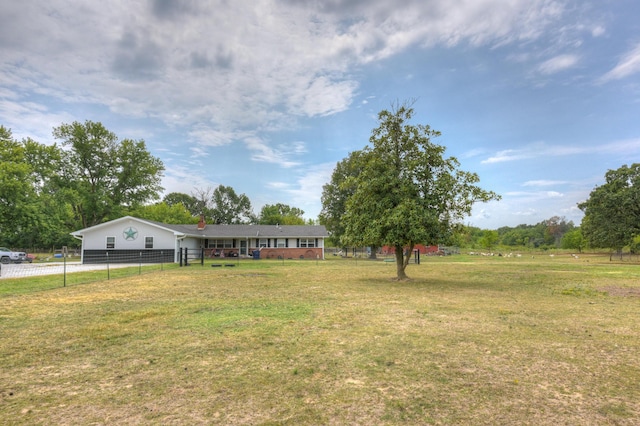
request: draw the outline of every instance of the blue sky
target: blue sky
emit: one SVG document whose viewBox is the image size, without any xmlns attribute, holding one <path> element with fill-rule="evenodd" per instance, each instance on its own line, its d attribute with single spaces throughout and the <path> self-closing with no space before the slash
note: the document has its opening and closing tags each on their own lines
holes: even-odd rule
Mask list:
<svg viewBox="0 0 640 426">
<path fill-rule="evenodd" d="M 476 206 L 465 223 L 487 229 L 536 223 L 557 215 L 579 224 L 582 216 L 576 204 L 586 199 L 594 186 L 602 184 L 607 170 L 640 161 L 640 4 L 635 0 L 406 0 L 400 3 L 383 0 L 284 0 L 228 1 L 164 0 L 88 2 L 26 0 L 0 3 L 0 124 L 10 128 L 16 138 L 30 137 L 42 143 L 54 143 L 52 128 L 72 121 L 98 120 L 121 138 L 144 139 L 150 152 L 165 163 L 164 191 L 189 193 L 223 184 L 249 196 L 257 213 L 263 204 L 285 203 L 303 209 L 307 218 L 316 218 L 320 210 L 322 185 L 328 182 L 335 164 L 353 151 L 366 147 L 379 110 L 389 109 L 394 102 L 415 99 L 415 123 L 426 124 L 443 133 L 435 142 L 447 147 L 446 155 L 458 157 L 462 169 L 479 173 L 481 187 L 500 193 L 502 200 Z"/>
</svg>

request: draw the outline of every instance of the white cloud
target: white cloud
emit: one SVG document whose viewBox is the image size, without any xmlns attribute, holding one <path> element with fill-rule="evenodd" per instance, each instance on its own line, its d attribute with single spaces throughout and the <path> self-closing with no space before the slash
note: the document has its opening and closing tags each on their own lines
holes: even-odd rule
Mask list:
<svg viewBox="0 0 640 426">
<path fill-rule="evenodd" d="M 561 2 L 550 0 L 460 0 L 452 2 L 430 2 L 408 0 L 401 9 L 387 1 L 319 3 L 267 0 L 257 3 L 249 0 L 220 3 L 119 1 L 88 3 L 72 8 L 63 0 L 3 2 L 0 16 L 0 43 L 4 64 L 0 69 L 0 81 L 71 102 L 79 101 L 104 105 L 121 115 L 158 118 L 168 125 L 189 127 L 195 142 L 218 146 L 228 142 L 219 135 L 253 128 L 280 129 L 295 126 L 295 117 L 323 116 L 343 111 L 351 105 L 358 89 L 358 82 L 350 72 L 362 64 L 390 57 L 414 45 L 452 45 L 466 42 L 475 45 L 499 44 L 538 38 L 564 14 Z"/>
<path fill-rule="evenodd" d="M 613 80 L 618 80 L 640 72 L 640 44 L 638 44 L 623 56 L 615 67 L 604 75 L 601 79 L 602 83 Z"/>
<path fill-rule="evenodd" d="M 478 218 L 479 219 L 487 219 L 491 218 L 491 214 L 486 211 L 488 210 L 484 209 L 481 209 L 474 217 Z"/>
<path fill-rule="evenodd" d="M 209 157 L 209 153 L 204 147 L 200 146 L 193 146 L 189 148 L 192 154 L 192 157 L 200 159 L 204 157 Z"/>
<path fill-rule="evenodd" d="M 266 182 L 266 186 L 271 189 L 283 190 L 284 189 L 290 188 L 291 185 L 289 183 L 283 182 L 278 182 L 272 181 L 274 182 Z"/>
<path fill-rule="evenodd" d="M 525 146 L 519 149 L 511 149 L 499 151 L 492 156 L 480 162 L 484 164 L 490 164 L 530 159 L 542 157 L 560 157 L 565 156 L 604 153 L 610 154 L 615 152 L 629 154 L 640 152 L 640 139 L 629 139 L 602 143 L 598 145 L 584 145 L 580 146 L 566 145 L 551 145 L 544 143 L 536 143 Z"/>
<path fill-rule="evenodd" d="M 235 133 L 214 129 L 200 125 L 196 125 L 188 133 L 190 139 L 204 146 L 223 146 L 231 143 L 238 138 L 242 136 Z"/>
<path fill-rule="evenodd" d="M 305 212 L 305 217 L 312 218 L 316 218 L 320 212 L 321 208 L 321 198 L 323 186 L 330 181 L 335 165 L 335 163 L 323 163 L 301 169 L 303 171 L 296 179 L 295 184 L 280 187 L 290 198 L 292 205 L 302 208 Z"/>
<path fill-rule="evenodd" d="M 295 161 L 291 159 L 304 151 L 299 142 L 294 143 L 290 146 L 282 144 L 277 148 L 270 147 L 264 139 L 256 136 L 249 136 L 244 139 L 245 146 L 252 152 L 251 156 L 251 160 L 258 162 L 274 163 L 279 165 L 284 168 L 291 168 L 300 165 L 300 161 Z"/>
<path fill-rule="evenodd" d="M 546 194 L 547 197 L 552 198 L 560 198 L 564 197 L 564 194 L 556 191 L 547 191 Z"/>
<path fill-rule="evenodd" d="M 530 158 L 534 156 L 534 153 L 526 150 L 519 150 L 509 149 L 507 150 L 499 151 L 493 156 L 487 159 L 482 161 L 483 164 L 489 164 L 520 160 Z"/>
<path fill-rule="evenodd" d="M 51 132 L 53 128 L 58 126 L 64 122 L 72 122 L 75 118 L 71 114 L 62 112 L 51 112 L 48 107 L 42 104 L 34 102 L 15 102 L 8 97 L 3 100 L 0 96 L 0 116 L 3 120 L 1 124 L 12 130 L 13 137 L 19 140 L 25 138 L 31 138 L 39 142 L 48 144 L 55 142 Z"/>
<path fill-rule="evenodd" d="M 192 170 L 186 167 L 171 164 L 166 168 L 162 183 L 163 188 L 164 186 L 164 195 L 174 192 L 178 192 L 187 194 L 191 194 L 197 188 L 217 187 L 219 184 L 203 177 L 194 174 Z"/>
<path fill-rule="evenodd" d="M 539 211 L 533 208 L 530 208 L 522 211 L 515 211 L 512 213 L 516 216 L 522 216 L 529 217 L 533 216 L 538 215 Z"/>
<path fill-rule="evenodd" d="M 591 29 L 591 33 L 593 37 L 599 37 L 605 34 L 606 33 L 606 29 L 602 26 L 600 25 L 596 25 Z"/>
<path fill-rule="evenodd" d="M 572 68 L 578 64 L 580 58 L 576 55 L 565 54 L 556 56 L 542 63 L 538 68 L 539 72 L 546 75 L 553 74 Z"/>
<path fill-rule="evenodd" d="M 471 158 L 476 157 L 482 155 L 486 153 L 486 149 L 484 148 L 476 148 L 469 150 L 461 154 L 460 158 Z"/>
<path fill-rule="evenodd" d="M 325 76 L 321 76 L 313 79 L 306 87 L 292 95 L 291 102 L 291 113 L 298 115 L 305 115 L 310 117 L 328 115 L 342 111 L 348 108 L 350 104 L 357 86 L 356 82 L 347 80 L 335 82 Z"/>
</svg>

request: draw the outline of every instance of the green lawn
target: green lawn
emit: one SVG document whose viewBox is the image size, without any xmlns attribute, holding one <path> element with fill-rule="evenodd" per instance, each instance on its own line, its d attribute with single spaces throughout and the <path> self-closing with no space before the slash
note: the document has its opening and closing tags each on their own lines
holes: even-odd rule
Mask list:
<svg viewBox="0 0 640 426">
<path fill-rule="evenodd" d="M 412 281 L 394 281 L 394 264 L 339 258 L 326 261 L 244 261 L 233 267 L 190 266 L 79 285 L 27 292 L 9 291 L 0 283 L 0 424 L 192 424 L 290 425 L 313 424 L 503 424 L 589 424 L 634 425 L 640 416 L 640 265 L 608 262 L 608 258 L 586 257 L 575 259 L 566 255 L 553 257 L 489 258 L 462 256 L 423 259 L 422 265 L 410 265 L 407 271 Z"/>
</svg>

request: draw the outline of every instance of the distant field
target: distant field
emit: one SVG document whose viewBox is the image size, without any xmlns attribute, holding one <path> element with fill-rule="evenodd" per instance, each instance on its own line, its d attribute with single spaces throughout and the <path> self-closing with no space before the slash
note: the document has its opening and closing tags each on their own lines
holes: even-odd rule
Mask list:
<svg viewBox="0 0 640 426">
<path fill-rule="evenodd" d="M 608 261 L 608 257 L 559 255 L 515 258 L 462 256 L 423 259 L 422 265 L 409 265 L 410 282 L 394 282 L 395 267 L 392 263 L 333 258 L 326 261 L 245 261 L 231 267 L 189 266 L 81 285 L 19 292 L 20 281 L 0 281 L 0 424 L 179 424 L 268 425 L 341 424 L 366 425 L 425 424 L 504 425 L 637 425 L 640 413 L 640 264 Z"/>
</svg>

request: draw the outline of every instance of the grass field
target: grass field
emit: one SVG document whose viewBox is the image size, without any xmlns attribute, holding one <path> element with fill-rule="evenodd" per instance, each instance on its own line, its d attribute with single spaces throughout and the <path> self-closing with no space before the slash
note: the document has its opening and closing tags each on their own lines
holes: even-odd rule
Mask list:
<svg viewBox="0 0 640 426">
<path fill-rule="evenodd" d="M 464 256 L 423 259 L 423 264 L 408 266 L 409 282 L 394 281 L 395 265 L 382 262 L 345 260 L 311 261 L 246 261 L 233 268 L 190 267 L 55 289 L 0 293 L 0 424 L 78 424 L 371 425 L 416 424 L 509 425 L 636 425 L 640 418 L 640 265 L 609 263 L 607 257 L 480 258 Z"/>
</svg>

